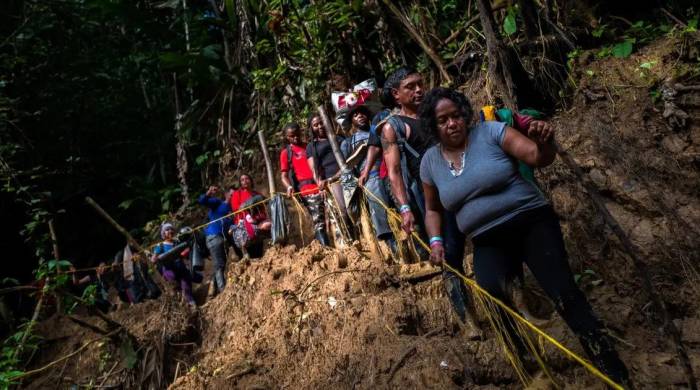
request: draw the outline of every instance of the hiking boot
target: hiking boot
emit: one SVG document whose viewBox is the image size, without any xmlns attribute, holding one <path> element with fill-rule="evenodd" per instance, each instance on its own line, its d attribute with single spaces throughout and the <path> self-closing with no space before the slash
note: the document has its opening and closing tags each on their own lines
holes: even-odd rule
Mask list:
<svg viewBox="0 0 700 390">
<path fill-rule="evenodd" d="M 468 302 L 467 292 L 461 280 L 455 275 L 450 272 L 443 272 L 443 284 L 448 297 L 455 312 L 460 321 L 463 326 L 466 338 L 471 341 L 482 339 L 483 335 Z"/>
</svg>

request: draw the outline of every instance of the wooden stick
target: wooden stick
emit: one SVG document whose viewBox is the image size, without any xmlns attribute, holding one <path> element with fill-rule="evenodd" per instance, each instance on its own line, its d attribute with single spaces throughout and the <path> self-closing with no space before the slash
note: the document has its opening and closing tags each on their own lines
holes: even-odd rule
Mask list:
<svg viewBox="0 0 700 390">
<path fill-rule="evenodd" d="M 16 286 L 4 288 L 0 289 L 0 295 L 3 295 L 9 293 L 23 291 L 34 291 L 38 289 L 38 288 L 39 287 L 26 285 L 27 286 Z"/>
<path fill-rule="evenodd" d="M 258 130 L 258 136 L 259 140 L 265 161 L 270 197 L 276 192 L 276 190 L 274 175 L 272 168 L 272 164 L 265 138 L 262 130 Z"/>
<path fill-rule="evenodd" d="M 67 318 L 78 325 L 82 327 L 84 327 L 94 332 L 102 335 L 106 335 L 110 333 L 109 332 L 87 322 L 79 319 L 71 315 L 68 315 Z"/>
<path fill-rule="evenodd" d="M 53 221 L 55 220 L 51 219 L 48 222 L 49 231 L 51 240 L 54 259 L 59 262 L 60 257 L 58 244 L 57 237 Z M 55 295 L 56 301 L 56 310 L 58 313 L 62 313 L 62 303 L 60 297 L 57 295 Z M 56 269 L 57 274 L 61 274 L 61 267 L 57 266 Z"/>
<path fill-rule="evenodd" d="M 98 204 L 90 197 L 86 197 L 85 201 L 92 207 L 108 222 L 127 239 L 128 243 L 136 248 L 140 252 L 146 253 L 146 250 L 131 236 L 129 232 L 118 223 Z"/>
<path fill-rule="evenodd" d="M 13 354 L 15 358 L 20 358 L 28 338 L 33 330 L 34 325 L 38 322 L 39 317 L 43 307 L 44 298 L 48 290 L 51 279 L 48 275 L 44 280 L 44 284 L 41 295 L 40 295 L 29 323 L 25 330 L 19 343 Z M 49 222 L 49 228 L 52 241 L 55 241 L 55 232 L 53 228 L 52 219 Z M 54 253 L 57 261 L 58 259 L 57 246 L 54 246 Z"/>
<path fill-rule="evenodd" d="M 582 169 L 574 160 L 568 152 L 555 142 L 555 147 L 563 162 L 573 171 L 579 182 L 583 185 L 596 208 L 606 223 L 617 237 L 625 250 L 630 257 L 642 281 L 642 285 L 657 312 L 663 318 L 662 328 L 672 339 L 676 346 L 677 353 L 685 372 L 689 387 L 697 390 L 697 384 L 689 358 L 682 343 L 681 334 L 672 319 L 663 301 L 655 291 L 647 265 L 640 259 L 641 250 L 630 239 L 617 221 L 609 211 L 602 197 L 595 186 L 590 182 L 586 180 Z"/>
<path fill-rule="evenodd" d="M 418 32 L 405 15 L 389 0 L 383 0 L 384 3 L 389 9 L 400 21 L 414 40 L 419 44 L 423 50 L 431 59 L 437 67 L 440 73 L 444 83 L 452 84 L 452 79 L 447 71 L 445 66 L 438 54 L 432 49 Z"/>
<path fill-rule="evenodd" d="M 127 230 L 118 223 L 98 204 L 90 197 L 86 197 L 85 199 L 88 204 L 92 207 L 108 222 L 125 237 L 128 243 L 136 248 L 138 253 L 144 256 L 149 267 L 152 266 L 147 258 L 148 257 L 148 253 L 131 235 Z M 163 294 L 170 290 L 166 288 L 167 285 L 158 272 L 153 272 L 154 278 L 163 292 Z"/>
<path fill-rule="evenodd" d="M 59 260 L 60 258 L 57 237 L 53 221 L 51 218 L 48 222 L 49 231 L 51 240 L 54 259 Z M 59 270 L 60 272 L 60 267 Z"/>
<path fill-rule="evenodd" d="M 46 277 L 44 287 L 35 307 L 35 309 L 28 325 L 26 328 L 18 345 L 14 352 L 14 357 L 17 358 L 21 357 L 24 347 L 28 338 L 32 331 L 34 326 L 37 322 L 41 312 L 43 305 L 44 298 L 46 294 L 48 288 L 47 287 L 50 281 L 50 277 Z"/>
<path fill-rule="evenodd" d="M 335 133 L 335 129 L 327 114 L 323 105 L 319 105 L 317 109 L 321 118 L 326 129 L 326 134 L 339 167 L 341 172 L 345 171 L 347 167 L 345 160 L 340 150 L 336 137 Z"/>
<path fill-rule="evenodd" d="M 106 382 L 112 374 L 114 370 L 120 362 L 120 360 L 117 360 L 110 369 L 104 377 L 104 379 L 103 379 L 98 387 L 99 388 L 103 388 Z"/>
<path fill-rule="evenodd" d="M 427 269 L 429 270 L 420 271 L 405 275 L 401 275 L 400 278 L 403 281 L 414 284 L 425 281 L 429 280 L 437 276 L 441 275 L 442 271 L 441 269 Z"/>
</svg>

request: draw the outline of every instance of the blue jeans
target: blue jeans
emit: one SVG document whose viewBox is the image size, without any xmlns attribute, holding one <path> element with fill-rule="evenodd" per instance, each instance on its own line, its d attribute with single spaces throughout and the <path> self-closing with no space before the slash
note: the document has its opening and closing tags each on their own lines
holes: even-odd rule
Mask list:
<svg viewBox="0 0 700 390">
<path fill-rule="evenodd" d="M 376 200 L 372 197 L 368 195 L 367 199 L 369 207 L 370 215 L 377 239 L 384 240 L 392 238 L 392 232 L 389 226 L 387 213 L 383 206 Z M 383 180 L 377 175 L 368 178 L 365 186 L 369 192 L 390 208 L 391 200 Z"/>
<path fill-rule="evenodd" d="M 206 237 L 206 244 L 210 254 L 214 267 L 214 281 L 217 292 L 221 292 L 225 288 L 226 282 L 225 274 L 226 264 L 226 248 L 225 250 L 226 241 L 222 235 L 210 235 Z"/>
</svg>

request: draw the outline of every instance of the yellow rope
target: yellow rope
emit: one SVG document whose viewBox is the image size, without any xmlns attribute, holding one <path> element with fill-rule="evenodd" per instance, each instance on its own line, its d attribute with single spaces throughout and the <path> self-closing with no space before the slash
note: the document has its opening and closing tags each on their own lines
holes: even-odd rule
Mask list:
<svg viewBox="0 0 700 390">
<path fill-rule="evenodd" d="M 257 207 L 270 201 L 275 194 L 282 194 L 286 195 L 286 193 L 276 192 L 269 197 L 244 208 L 240 209 L 208 222 L 197 226 L 193 228 L 193 231 L 198 231 L 203 229 L 207 226 L 251 209 Z M 71 274 L 72 273 L 82 272 L 96 270 L 100 268 L 99 266 L 95 267 L 91 267 L 61 271 L 61 273 Z M 298 202 L 296 199 L 296 195 L 306 195 L 314 192 L 317 190 L 312 190 L 300 191 L 292 193 L 292 199 Z M 147 251 L 151 251 L 156 247 L 165 241 L 159 241 L 147 247 Z M 141 259 L 138 254 L 134 254 L 134 261 L 137 262 Z M 108 263 L 105 267 L 110 267 Z"/>
<path fill-rule="evenodd" d="M 306 246 L 305 241 L 303 230 L 303 227 L 302 216 L 306 215 L 306 209 L 302 206 L 300 202 L 297 198 L 296 196 L 292 196 L 291 198 L 293 202 L 296 209 L 298 218 L 299 234 L 301 238 L 302 242 L 302 246 Z"/>
<path fill-rule="evenodd" d="M 615 382 L 585 359 L 581 357 L 566 347 L 533 324 L 503 302 L 478 285 L 477 282 L 467 277 L 443 261 L 443 266 L 456 275 L 469 287 L 478 292 L 507 312 L 507 313 L 556 347 L 569 357 L 580 364 L 596 377 L 615 389 L 623 390 L 623 387 Z M 385 208 L 389 216 L 396 219 L 401 219 L 397 212 L 389 207 L 383 202 L 363 186 L 357 183 L 363 190 Z M 430 251 L 430 247 L 420 238 L 416 232 L 411 232 L 415 240 L 427 250 Z M 536 355 L 537 362 L 542 365 L 540 358 Z M 518 372 L 520 368 L 517 364 L 513 364 Z M 521 376 L 520 371 L 517 375 Z M 527 340 L 528 344 L 532 342 Z"/>
<path fill-rule="evenodd" d="M 505 311 L 513 318 L 559 349 L 567 356 L 580 364 L 596 377 L 615 389 L 623 390 L 623 387 L 615 382 L 585 359 L 581 357 L 566 347 L 533 324 L 503 302 L 478 285 L 477 282 L 467 277 L 452 267 L 448 264 L 443 262 L 443 267 L 455 274 L 469 287 L 488 299 L 491 303 L 495 304 Z M 365 187 L 358 183 L 358 187 L 362 188 L 365 194 L 371 197 L 386 210 L 388 216 L 395 220 L 401 221 L 401 218 L 396 211 L 390 208 L 380 199 Z M 211 224 L 258 206 L 269 201 L 274 193 L 271 196 L 265 199 L 247 207 L 233 212 L 222 217 L 196 227 L 192 230 L 199 230 Z M 524 371 L 520 365 L 515 362 L 515 357 L 508 353 L 507 355 L 521 380 L 525 379 Z M 430 252 L 430 247 L 424 242 L 416 232 L 412 232 L 413 239 Z M 488 318 L 494 328 L 504 326 L 498 315 L 493 318 Z M 547 371 L 541 358 L 535 353 L 535 357 L 540 365 L 544 368 L 547 375 L 552 377 Z M 534 352 L 536 348 L 530 339 L 526 336 L 525 341 Z M 314 192 L 315 191 L 302 191 L 294 193 L 293 196 Z M 512 344 L 512 341 L 501 340 L 503 345 Z M 151 249 L 159 244 L 156 244 L 150 247 Z M 500 324 L 493 322 L 499 320 Z M 497 334 L 501 332 L 496 331 Z"/>
<path fill-rule="evenodd" d="M 324 192 L 325 200 L 324 204 L 328 206 L 329 215 L 331 223 L 335 222 L 336 226 L 333 233 L 334 243 L 337 243 L 338 235 L 340 235 L 340 239 L 344 242 L 343 246 L 349 244 L 350 238 L 350 227 L 348 227 L 342 214 L 338 203 L 332 190 L 328 186 Z M 346 211 L 348 206 L 346 205 Z"/>
</svg>

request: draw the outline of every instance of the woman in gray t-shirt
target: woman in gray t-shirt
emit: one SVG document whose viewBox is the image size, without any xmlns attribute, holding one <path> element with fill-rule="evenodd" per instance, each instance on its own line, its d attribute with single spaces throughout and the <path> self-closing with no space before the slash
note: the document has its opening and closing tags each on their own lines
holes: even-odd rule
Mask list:
<svg viewBox="0 0 700 390">
<path fill-rule="evenodd" d="M 547 123 L 533 120 L 526 136 L 501 122 L 481 122 L 470 127 L 472 109 L 465 96 L 451 89 L 435 88 L 426 95 L 419 109 L 419 114 L 424 123 L 424 130 L 432 132 L 438 143 L 427 151 L 421 162 L 421 177 L 423 184 L 426 206 L 425 224 L 430 240 L 432 263 L 441 264 L 445 258 L 441 232 L 443 210 L 447 209 L 455 213 L 459 229 L 472 239 L 474 248 L 473 267 L 478 284 L 494 296 L 509 303 L 506 287 L 510 278 L 522 271 L 522 262 L 526 263 L 541 286 L 553 302 L 557 311 L 575 333 L 593 362 L 614 381 L 623 384 L 628 383 L 628 372 L 583 294 L 576 285 L 570 268 L 557 215 L 538 189 L 519 175 L 517 159 L 537 168 L 551 164 L 556 156 L 553 144 L 553 131 Z M 519 337 L 513 337 L 521 354 L 525 349 Z M 508 331 L 515 335 L 509 321 L 504 320 Z"/>
</svg>

